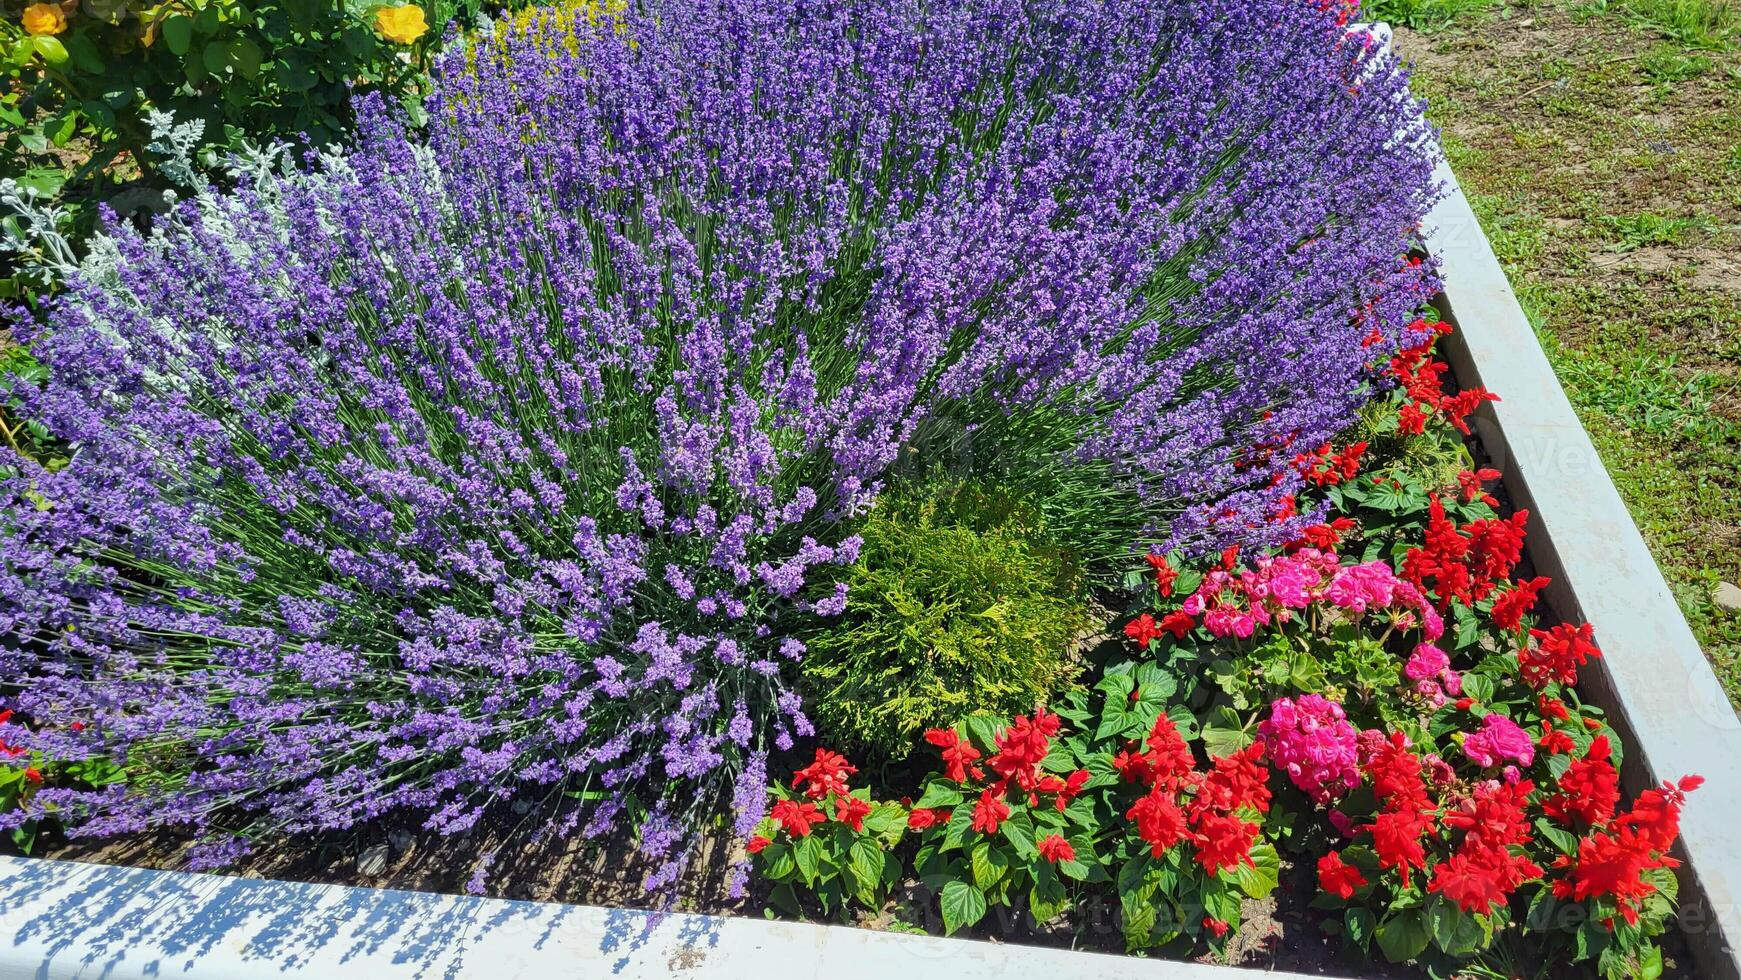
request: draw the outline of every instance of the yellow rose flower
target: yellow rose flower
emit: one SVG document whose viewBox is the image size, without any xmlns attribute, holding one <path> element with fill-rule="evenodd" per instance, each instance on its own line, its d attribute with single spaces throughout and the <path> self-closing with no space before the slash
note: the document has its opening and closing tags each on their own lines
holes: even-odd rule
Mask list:
<svg viewBox="0 0 1741 980">
<path fill-rule="evenodd" d="M 37 36 L 55 35 L 64 31 L 67 26 L 67 19 L 60 5 L 46 2 L 32 4 L 23 11 L 22 26 L 27 33 Z"/>
<path fill-rule="evenodd" d="M 378 7 L 375 13 L 375 28 L 382 37 L 391 42 L 410 45 L 429 30 L 423 9 L 414 3 L 397 6 Z"/>
</svg>

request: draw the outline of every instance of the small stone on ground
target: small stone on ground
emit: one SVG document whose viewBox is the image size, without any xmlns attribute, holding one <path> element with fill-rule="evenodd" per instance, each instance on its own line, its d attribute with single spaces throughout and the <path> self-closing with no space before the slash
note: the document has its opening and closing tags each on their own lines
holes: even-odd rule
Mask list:
<svg viewBox="0 0 1741 980">
<path fill-rule="evenodd" d="M 387 868 L 391 851 L 386 843 L 379 843 L 366 848 L 359 856 L 357 860 L 357 873 L 366 877 L 373 877 L 382 874 Z"/>
<path fill-rule="evenodd" d="M 1733 612 L 1741 612 L 1741 586 L 1726 581 L 1719 583 L 1714 595 L 1714 603 L 1721 608 Z"/>
</svg>

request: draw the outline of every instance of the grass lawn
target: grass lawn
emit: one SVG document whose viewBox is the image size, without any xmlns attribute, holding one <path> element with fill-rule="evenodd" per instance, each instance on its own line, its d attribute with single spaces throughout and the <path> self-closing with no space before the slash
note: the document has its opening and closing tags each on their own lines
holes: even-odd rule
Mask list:
<svg viewBox="0 0 1741 980">
<path fill-rule="evenodd" d="M 1741 11 L 1700 0 L 1631 0 L 1578 4 L 1557 0 L 1503 7 L 1488 0 L 1403 0 L 1365 13 L 1400 25 L 1398 45 L 1415 64 L 1415 84 L 1439 124 L 1453 164 L 1563 383 L 1730 696 L 1741 705 L 1741 616 L 1712 602 L 1719 581 L 1741 582 L 1741 50 Z"/>
</svg>

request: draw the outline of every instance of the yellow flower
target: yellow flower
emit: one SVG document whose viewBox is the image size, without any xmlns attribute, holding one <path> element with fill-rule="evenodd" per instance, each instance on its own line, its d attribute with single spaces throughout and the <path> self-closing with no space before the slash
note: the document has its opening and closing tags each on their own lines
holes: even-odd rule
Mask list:
<svg viewBox="0 0 1741 980">
<path fill-rule="evenodd" d="M 386 40 L 401 44 L 411 44 L 428 31 L 428 26 L 423 9 L 415 4 L 378 7 L 375 13 L 375 29 Z"/>
<path fill-rule="evenodd" d="M 33 4 L 25 9 L 22 16 L 22 26 L 28 34 L 39 36 L 60 34 L 67 28 L 67 19 L 61 5 L 54 3 L 41 2 Z"/>
</svg>

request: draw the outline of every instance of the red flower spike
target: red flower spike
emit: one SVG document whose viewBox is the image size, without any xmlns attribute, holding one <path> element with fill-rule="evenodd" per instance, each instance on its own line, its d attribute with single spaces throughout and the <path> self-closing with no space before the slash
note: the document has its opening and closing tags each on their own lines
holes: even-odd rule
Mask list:
<svg viewBox="0 0 1741 980">
<path fill-rule="evenodd" d="M 993 790 L 987 789 L 981 795 L 973 810 L 971 828 L 976 831 L 987 834 L 996 833 L 1002 821 L 1009 817 L 1011 810 L 1003 801 L 994 796 Z"/>
<path fill-rule="evenodd" d="M 1591 743 L 1583 758 L 1573 762 L 1559 780 L 1559 792 L 1546 798 L 1542 804 L 1543 812 L 1550 818 L 1568 826 L 1589 827 L 1605 823 L 1612 818 L 1619 801 L 1619 774 L 1610 761 L 1611 747 L 1606 736 L 1597 736 Z"/>
<path fill-rule="evenodd" d="M 1242 865 L 1254 866 L 1249 853 L 1260 827 L 1232 815 L 1203 810 L 1194 812 L 1192 842 L 1195 849 L 1197 862 L 1211 875 Z"/>
<path fill-rule="evenodd" d="M 964 740 L 952 729 L 930 729 L 925 732 L 925 741 L 942 749 L 942 759 L 945 765 L 944 775 L 955 782 L 965 782 L 971 771 L 974 778 L 980 778 L 980 769 L 970 765 L 981 756 L 980 751 Z"/>
<path fill-rule="evenodd" d="M 1162 857 L 1188 835 L 1189 831 L 1185 815 L 1172 795 L 1156 785 L 1144 796 L 1138 799 L 1124 815 L 1136 825 L 1138 837 L 1150 845 L 1152 857 Z"/>
<path fill-rule="evenodd" d="M 1590 659 L 1601 656 L 1593 641 L 1593 627 L 1588 623 L 1577 626 L 1562 623 L 1547 631 L 1532 629 L 1529 634 L 1536 644 L 1519 653 L 1520 674 L 1525 683 L 1539 690 L 1552 680 L 1566 686 L 1576 683 L 1578 669 Z"/>
<path fill-rule="evenodd" d="M 1539 576 L 1527 581 L 1519 582 L 1499 596 L 1492 607 L 1491 617 L 1494 623 L 1502 629 L 1517 633 L 1522 627 L 1522 616 L 1533 609 L 1540 591 L 1550 583 L 1550 578 Z"/>
<path fill-rule="evenodd" d="M 835 803 L 836 811 L 835 815 L 837 821 L 846 825 L 855 832 L 863 832 L 863 818 L 871 812 L 871 805 L 866 801 L 853 796 L 839 796 Z"/>
<path fill-rule="evenodd" d="M 806 795 L 813 799 L 821 799 L 830 794 L 844 794 L 848 792 L 847 777 L 857 773 L 857 769 L 849 763 L 844 755 L 819 747 L 811 764 L 796 771 L 792 783 L 794 788 L 809 783 Z"/>
<path fill-rule="evenodd" d="M 1038 841 L 1037 846 L 1040 856 L 1049 863 L 1056 863 L 1075 859 L 1075 853 L 1072 845 L 1061 836 L 1055 833 Z"/>
<path fill-rule="evenodd" d="M 1092 777 L 1088 769 L 1079 769 L 1068 776 L 1064 781 L 1064 785 L 1056 791 L 1055 807 L 1058 812 L 1064 812 L 1072 800 L 1081 793 L 1086 783 Z"/>
<path fill-rule="evenodd" d="M 1358 869 L 1344 862 L 1340 853 L 1333 851 L 1319 858 L 1317 865 L 1319 883 L 1322 890 L 1345 901 L 1352 898 L 1358 889 L 1369 882 Z"/>
<path fill-rule="evenodd" d="M 1148 554 L 1146 559 L 1153 569 L 1158 593 L 1163 597 L 1168 597 L 1172 595 L 1174 583 L 1180 574 L 1170 566 L 1166 557 L 1158 554 Z"/>
<path fill-rule="evenodd" d="M 801 838 L 807 836 L 815 825 L 825 822 L 826 818 L 814 802 L 802 802 L 791 800 L 782 800 L 775 803 L 770 813 L 771 818 L 781 825 L 792 836 Z"/>
</svg>

